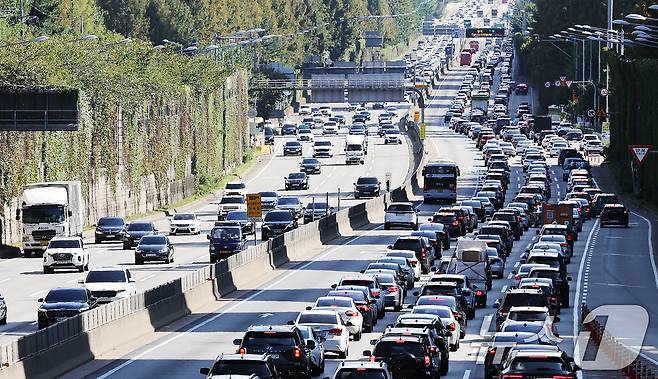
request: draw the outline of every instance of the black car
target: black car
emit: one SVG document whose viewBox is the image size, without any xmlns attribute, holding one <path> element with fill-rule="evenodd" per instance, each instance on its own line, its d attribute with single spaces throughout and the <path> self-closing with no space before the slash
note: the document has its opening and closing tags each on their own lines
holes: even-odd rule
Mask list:
<svg viewBox="0 0 658 379">
<path fill-rule="evenodd" d="M 304 211 L 304 223 L 308 223 L 322 218 L 328 216 L 332 214 L 334 208 L 329 206 L 329 204 L 325 202 L 312 202 L 308 203 Z"/>
<path fill-rule="evenodd" d="M 600 193 L 594 195 L 593 202 L 593 216 L 599 216 L 606 204 L 619 204 L 619 201 L 616 195 L 612 193 Z"/>
<path fill-rule="evenodd" d="M 262 240 L 266 240 L 271 237 L 281 235 L 291 230 L 295 229 L 298 225 L 297 221 L 292 212 L 285 210 L 276 210 L 266 213 L 262 226 L 261 235 Z"/>
<path fill-rule="evenodd" d="M 174 246 L 166 235 L 147 235 L 141 239 L 135 250 L 135 264 L 140 265 L 147 261 L 163 261 L 166 263 L 174 263 Z"/>
<path fill-rule="evenodd" d="M 425 231 L 414 231 L 409 235 L 414 236 L 419 236 L 427 238 L 430 242 L 434 249 L 434 259 L 441 259 L 442 255 L 442 250 L 449 248 L 450 244 L 450 238 L 448 234 L 443 231 L 439 231 L 427 230 Z"/>
<path fill-rule="evenodd" d="M 439 336 L 435 330 L 428 328 L 391 327 L 388 327 L 384 332 L 383 337 L 393 337 L 416 336 L 421 337 L 424 345 L 428 346 L 433 367 L 438 369 L 439 372 L 436 373 L 436 378 L 438 378 L 440 373 L 445 370 L 447 373 L 448 362 L 443 361 L 450 359 L 446 351 L 445 355 L 441 350 L 441 345 L 444 339 Z M 371 344 L 376 344 L 378 340 L 371 340 Z"/>
<path fill-rule="evenodd" d="M 503 322 L 505 321 L 511 307 L 518 306 L 550 307 L 540 289 L 510 289 L 503 295 L 502 299 L 497 300 L 493 307 L 498 309 L 495 317 L 496 325 L 496 329 L 498 330 Z"/>
<path fill-rule="evenodd" d="M 376 197 L 380 195 L 380 187 L 381 183 L 377 177 L 359 177 L 354 184 L 354 196 L 356 200 L 362 197 Z"/>
<path fill-rule="evenodd" d="M 438 223 L 444 225 L 444 230 L 446 230 L 451 238 L 456 238 L 462 236 L 466 234 L 466 229 L 465 222 L 459 220 L 457 215 L 453 213 L 449 212 L 437 212 L 430 218 L 427 220 L 433 223 Z"/>
<path fill-rule="evenodd" d="M 239 346 L 237 354 L 268 354 L 272 359 L 280 374 L 284 377 L 309 379 L 312 375 L 313 371 L 312 363 L 310 357 L 310 351 L 316 347 L 314 341 L 306 341 L 302 333 L 297 326 L 291 325 L 271 325 L 267 326 L 250 326 L 242 339 L 236 339 L 233 341 L 234 345 Z"/>
<path fill-rule="evenodd" d="M 506 221 L 509 223 L 511 228 L 514 235 L 514 240 L 520 240 L 520 238 L 523 233 L 523 228 L 520 217 L 516 215 L 516 213 L 512 211 L 507 211 L 503 210 L 497 211 L 492 217 L 492 221 Z"/>
<path fill-rule="evenodd" d="M 302 154 L 302 146 L 300 142 L 296 141 L 287 141 L 284 146 L 283 151 L 283 155 L 285 156 L 292 155 L 296 155 L 301 156 Z"/>
<path fill-rule="evenodd" d="M 49 291 L 45 298 L 37 299 L 42 303 L 37 312 L 37 319 L 38 329 L 42 329 L 54 324 L 67 318 L 75 316 L 97 306 L 97 301 L 89 290 L 85 288 L 54 288 Z"/>
<path fill-rule="evenodd" d="M 270 355 L 266 354 L 221 354 L 215 361 L 210 368 L 206 367 L 199 370 L 200 374 L 205 375 L 209 379 L 219 377 L 229 377 L 233 376 L 238 377 L 255 375 L 261 379 L 277 379 L 281 378 L 278 373 Z"/>
<path fill-rule="evenodd" d="M 388 246 L 389 249 L 400 250 L 409 250 L 414 251 L 417 258 L 421 265 L 421 272 L 425 274 L 429 273 L 433 256 L 431 253 L 433 248 L 427 238 L 418 236 L 410 236 L 402 237 L 403 236 L 397 238 L 397 239 L 393 245 Z"/>
<path fill-rule="evenodd" d="M 104 241 L 113 240 L 121 241 L 123 238 L 123 233 L 125 226 L 125 221 L 120 217 L 101 217 L 96 225 L 95 234 L 95 243 L 98 244 Z"/>
<path fill-rule="evenodd" d="M 267 145 L 274 145 L 274 132 L 272 128 L 270 127 L 265 127 L 264 130 L 264 143 Z"/>
<path fill-rule="evenodd" d="M 285 183 L 285 190 L 296 189 L 309 189 L 309 182 L 307 174 L 303 172 L 294 172 L 296 173 L 291 173 L 286 177 L 284 177 Z"/>
<path fill-rule="evenodd" d="M 462 306 L 466 313 L 467 319 L 473 319 L 475 316 L 475 308 L 479 305 L 486 306 L 486 291 L 482 287 L 479 292 L 484 294 L 479 296 L 480 297 L 484 296 L 484 300 L 477 297 L 476 291 L 479 287 L 476 285 L 472 284 L 466 275 L 458 274 L 440 274 L 432 277 L 431 281 L 448 282 L 453 282 L 457 284 L 461 291 L 461 295 L 463 299 Z"/>
<path fill-rule="evenodd" d="M 556 302 L 559 301 L 559 306 L 567 308 L 569 307 L 569 295 L 570 287 L 569 282 L 571 278 L 558 268 L 550 267 L 539 267 L 531 269 L 528 278 L 542 278 L 551 279 L 553 284 L 553 293 Z M 549 303 L 552 301 L 549 298 Z"/>
<path fill-rule="evenodd" d="M 300 163 L 300 171 L 301 171 L 308 174 L 320 174 L 321 172 L 321 164 L 319 160 L 315 158 L 304 158 Z"/>
<path fill-rule="evenodd" d="M 245 239 L 242 232 L 242 228 L 239 222 L 232 222 L 218 222 L 215 225 L 207 236 L 209 243 L 209 247 L 210 263 L 215 263 L 222 259 L 224 259 L 243 250 L 245 246 Z"/>
<path fill-rule="evenodd" d="M 427 344 L 426 339 L 420 336 L 382 336 L 376 343 L 372 352 L 368 350 L 364 351 L 364 356 L 372 357 L 371 359 L 377 362 L 385 362 L 392 371 L 394 378 L 422 378 L 433 379 L 439 375 L 440 367 L 437 367 L 432 359 L 432 352 Z"/>
<path fill-rule="evenodd" d="M 281 131 L 282 135 L 296 135 L 297 133 L 297 126 L 292 124 L 284 124 L 282 127 Z"/>
<path fill-rule="evenodd" d="M 558 166 L 562 166 L 566 158 L 582 158 L 582 156 L 576 149 L 570 148 L 561 149 L 558 157 Z"/>
<path fill-rule="evenodd" d="M 564 352 L 546 351 L 520 351 L 516 352 L 512 351 L 503 364 L 500 374 L 500 378 L 518 378 L 516 377 L 529 378 L 576 378 L 580 367 L 575 364 L 572 358 L 568 357 Z"/>
<path fill-rule="evenodd" d="M 246 211 L 229 211 L 225 217 L 225 221 L 230 222 L 238 223 L 241 227 L 243 235 L 248 235 L 255 234 L 256 226 L 254 222 L 250 220 Z"/>
<path fill-rule="evenodd" d="M 610 225 L 616 225 L 623 226 L 627 228 L 629 227 L 629 211 L 623 205 L 619 204 L 606 204 L 600 214 L 600 224 L 601 228 Z"/>
<path fill-rule="evenodd" d="M 536 347 L 536 350 L 548 350 L 557 351 L 557 347 L 547 344 L 543 344 L 537 337 L 536 333 L 526 332 L 496 332 L 493 337 L 487 348 L 487 353 L 484 360 L 485 375 L 485 379 L 492 379 L 499 376 L 503 363 L 511 350 L 519 346 Z"/>
<path fill-rule="evenodd" d="M 122 239 L 123 241 L 123 249 L 126 250 L 131 248 L 137 246 L 142 237 L 149 235 L 156 234 L 158 231 L 152 222 L 131 222 L 127 227 L 123 233 Z"/>
<path fill-rule="evenodd" d="M 441 357 L 441 375 L 446 375 L 449 370 L 450 337 L 453 333 L 447 329 L 438 316 L 423 314 L 404 314 L 399 316 L 394 325 L 394 327 L 401 328 L 422 328 L 427 330 L 434 340 L 434 344 L 438 346 Z"/>
</svg>

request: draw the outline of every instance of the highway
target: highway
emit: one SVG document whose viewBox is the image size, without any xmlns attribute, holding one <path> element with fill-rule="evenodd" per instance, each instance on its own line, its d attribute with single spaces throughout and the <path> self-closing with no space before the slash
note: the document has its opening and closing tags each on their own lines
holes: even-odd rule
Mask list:
<svg viewBox="0 0 658 379">
<path fill-rule="evenodd" d="M 330 205 L 338 207 L 337 195 L 340 188 L 340 206 L 342 210 L 364 200 L 355 200 L 353 196 L 353 184 L 359 176 L 378 176 L 385 190 L 385 174 L 390 171 L 392 189 L 398 186 L 405 180 L 409 167 L 409 147 L 406 139 L 399 145 L 384 145 L 383 139 L 377 136 L 375 127 L 370 127 L 369 148 L 364 165 L 345 165 L 345 157 L 342 151 L 347 130 L 344 126 L 338 136 L 321 137 L 321 129 L 315 129 L 316 139 L 330 139 L 334 146 L 334 158 L 320 158 L 323 166 L 321 174 L 309 176 L 310 189 L 285 191 L 283 177 L 289 173 L 299 171 L 300 157 L 283 156 L 283 146 L 287 140 L 293 140 L 294 136 L 277 136 L 271 154 L 250 169 L 243 177 L 249 192 L 276 191 L 281 195 L 298 195 L 304 204 L 312 202 L 314 197 L 318 201 L 325 200 L 328 192 Z M 175 264 L 149 263 L 135 267 L 133 250 L 123 250 L 121 244 L 116 242 L 93 243 L 93 237 L 90 233 L 85 240 L 90 253 L 90 268 L 116 265 L 128 267 L 135 278 L 138 291 L 143 291 L 179 277 L 188 272 L 208 264 L 209 260 L 207 233 L 212 227 L 216 218 L 218 197 L 184 210 L 198 213 L 202 220 L 202 235 L 178 235 L 170 237 L 175 246 Z M 16 258 L 0 262 L 0 292 L 6 299 L 8 310 L 8 323 L 0 327 L 0 343 L 4 343 L 20 336 L 37 330 L 36 321 L 37 309 L 40 304 L 37 299 L 44 297 L 51 288 L 79 286 L 78 282 L 84 275 L 74 271 L 58 271 L 53 274 L 43 275 L 41 259 L 29 258 Z M 148 219 L 154 222 L 159 231 L 168 232 L 170 223 L 163 215 Z M 303 157 L 312 156 L 312 143 L 303 142 Z M 408 104 L 399 104 L 398 116 L 393 122 L 398 122 L 400 116 L 408 112 Z M 372 112 L 372 122 L 376 122 L 381 111 L 376 110 Z M 336 112 L 351 120 L 353 112 Z M 302 118 L 297 115 L 290 118 L 289 122 L 299 122 Z M 249 236 L 249 244 L 254 245 L 253 236 Z M 260 244 L 260 228 L 257 229 L 257 237 Z"/>
</svg>

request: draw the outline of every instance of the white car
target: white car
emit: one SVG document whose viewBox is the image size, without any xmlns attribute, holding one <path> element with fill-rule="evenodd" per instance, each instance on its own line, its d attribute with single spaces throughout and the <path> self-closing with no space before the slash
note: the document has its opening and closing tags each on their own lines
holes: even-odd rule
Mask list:
<svg viewBox="0 0 658 379">
<path fill-rule="evenodd" d="M 310 129 L 300 129 L 298 132 L 297 136 L 297 140 L 301 142 L 306 141 L 314 142 L 314 135 Z"/>
<path fill-rule="evenodd" d="M 330 310 L 308 310 L 300 313 L 297 318 L 296 325 L 305 325 L 311 327 L 321 337 L 325 339 L 323 343 L 325 351 L 337 353 L 339 358 L 343 359 L 347 357 L 349 338 L 350 334 L 340 316 L 336 311 Z"/>
<path fill-rule="evenodd" d="M 398 130 L 390 129 L 386 131 L 384 137 L 384 143 L 387 144 L 402 144 L 402 140 L 400 132 Z"/>
<path fill-rule="evenodd" d="M 386 210 L 384 222 L 384 229 L 388 231 L 392 227 L 406 227 L 414 230 L 418 230 L 418 219 L 417 212 L 412 203 L 404 202 L 397 202 L 395 203 L 391 203 Z"/>
<path fill-rule="evenodd" d="M 246 196 L 246 185 L 244 182 L 240 181 L 231 181 L 226 184 L 223 194 L 224 196 L 231 195 L 235 195 Z"/>
<path fill-rule="evenodd" d="M 516 150 L 511 142 L 500 142 L 500 147 L 506 155 L 511 156 L 515 156 L 516 154 Z"/>
<path fill-rule="evenodd" d="M 549 153 L 551 157 L 557 157 L 559 156 L 562 149 L 566 149 L 570 146 L 565 142 L 556 142 L 554 143 L 553 143 L 550 149 Z"/>
<path fill-rule="evenodd" d="M 331 141 L 327 140 L 320 140 L 314 141 L 313 148 L 313 158 L 322 157 L 333 157 L 333 145 Z"/>
<path fill-rule="evenodd" d="M 428 314 L 437 315 L 441 320 L 444 325 L 452 334 L 449 339 L 449 343 L 451 351 L 457 351 L 460 343 L 461 327 L 459 323 L 455 318 L 451 308 L 447 306 L 437 305 L 418 305 L 413 307 L 411 314 Z"/>
<path fill-rule="evenodd" d="M 413 268 L 414 276 L 415 280 L 419 280 L 422 274 L 421 267 L 420 263 L 417 258 L 414 251 L 410 250 L 390 250 L 386 252 L 385 257 L 401 257 L 406 258 L 409 265 Z M 426 223 L 421 225 L 427 225 Z"/>
<path fill-rule="evenodd" d="M 591 140 L 593 141 L 590 141 L 585 145 L 584 150 L 585 155 L 596 154 L 601 155 L 603 152 L 603 146 L 601 141 L 595 140 Z"/>
<path fill-rule="evenodd" d="M 357 341 L 361 338 L 363 331 L 363 317 L 352 298 L 348 297 L 334 296 L 324 296 L 318 298 L 313 306 L 306 309 L 309 310 L 333 310 L 337 312 L 345 323 L 350 334 L 354 336 L 354 340 Z"/>
<path fill-rule="evenodd" d="M 218 217 L 221 221 L 230 211 L 247 211 L 247 205 L 244 197 L 239 195 L 223 196 L 218 205 Z"/>
<path fill-rule="evenodd" d="M 323 126 L 322 134 L 325 135 L 334 135 L 338 133 L 338 127 L 337 123 L 332 121 L 327 121 Z"/>
<path fill-rule="evenodd" d="M 600 139 L 598 135 L 594 134 L 584 134 L 580 142 L 580 150 L 584 150 L 584 149 L 588 142 L 593 141 L 600 141 Z"/>
<path fill-rule="evenodd" d="M 301 105 L 299 110 L 299 114 L 302 115 L 309 115 L 311 114 L 311 110 L 310 106 L 306 105 Z"/>
<path fill-rule="evenodd" d="M 175 235 L 179 233 L 187 233 L 196 235 L 200 234 L 200 225 L 198 217 L 195 213 L 176 213 L 171 217 L 170 222 L 170 234 Z"/>
<path fill-rule="evenodd" d="M 55 269 L 75 269 L 81 272 L 89 270 L 89 253 L 80 237 L 54 237 L 49 243 L 43 255 L 43 274 L 53 273 Z"/>
<path fill-rule="evenodd" d="M 84 285 L 100 303 L 108 303 L 122 298 L 126 298 L 136 294 L 135 280 L 131 278 L 131 274 L 128 269 L 121 267 L 103 267 L 101 268 L 95 268 L 89 271 L 85 278 L 80 280 L 79 283 Z"/>
<path fill-rule="evenodd" d="M 503 330 L 507 327 L 513 325 L 535 325 L 539 327 L 546 325 L 550 331 L 554 331 L 553 320 L 550 315 L 548 307 L 530 306 L 511 306 L 504 322 L 500 325 L 500 329 Z"/>
</svg>

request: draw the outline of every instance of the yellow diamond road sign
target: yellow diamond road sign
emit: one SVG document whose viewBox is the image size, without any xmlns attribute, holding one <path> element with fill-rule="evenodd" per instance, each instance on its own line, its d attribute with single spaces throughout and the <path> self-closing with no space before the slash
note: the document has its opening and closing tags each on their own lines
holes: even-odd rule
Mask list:
<svg viewBox="0 0 658 379">
<path fill-rule="evenodd" d="M 260 218 L 262 215 L 261 200 L 261 196 L 259 192 L 254 194 L 247 194 L 247 211 L 248 217 L 253 218 Z"/>
</svg>

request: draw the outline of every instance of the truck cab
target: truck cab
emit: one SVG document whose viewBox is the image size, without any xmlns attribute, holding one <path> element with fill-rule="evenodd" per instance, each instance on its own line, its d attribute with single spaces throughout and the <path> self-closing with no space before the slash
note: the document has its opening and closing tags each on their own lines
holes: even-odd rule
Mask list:
<svg viewBox="0 0 658 379">
<path fill-rule="evenodd" d="M 357 163 L 364 164 L 365 156 L 367 150 L 365 141 L 365 137 L 361 135 L 347 135 L 345 145 L 346 164 Z"/>
</svg>

